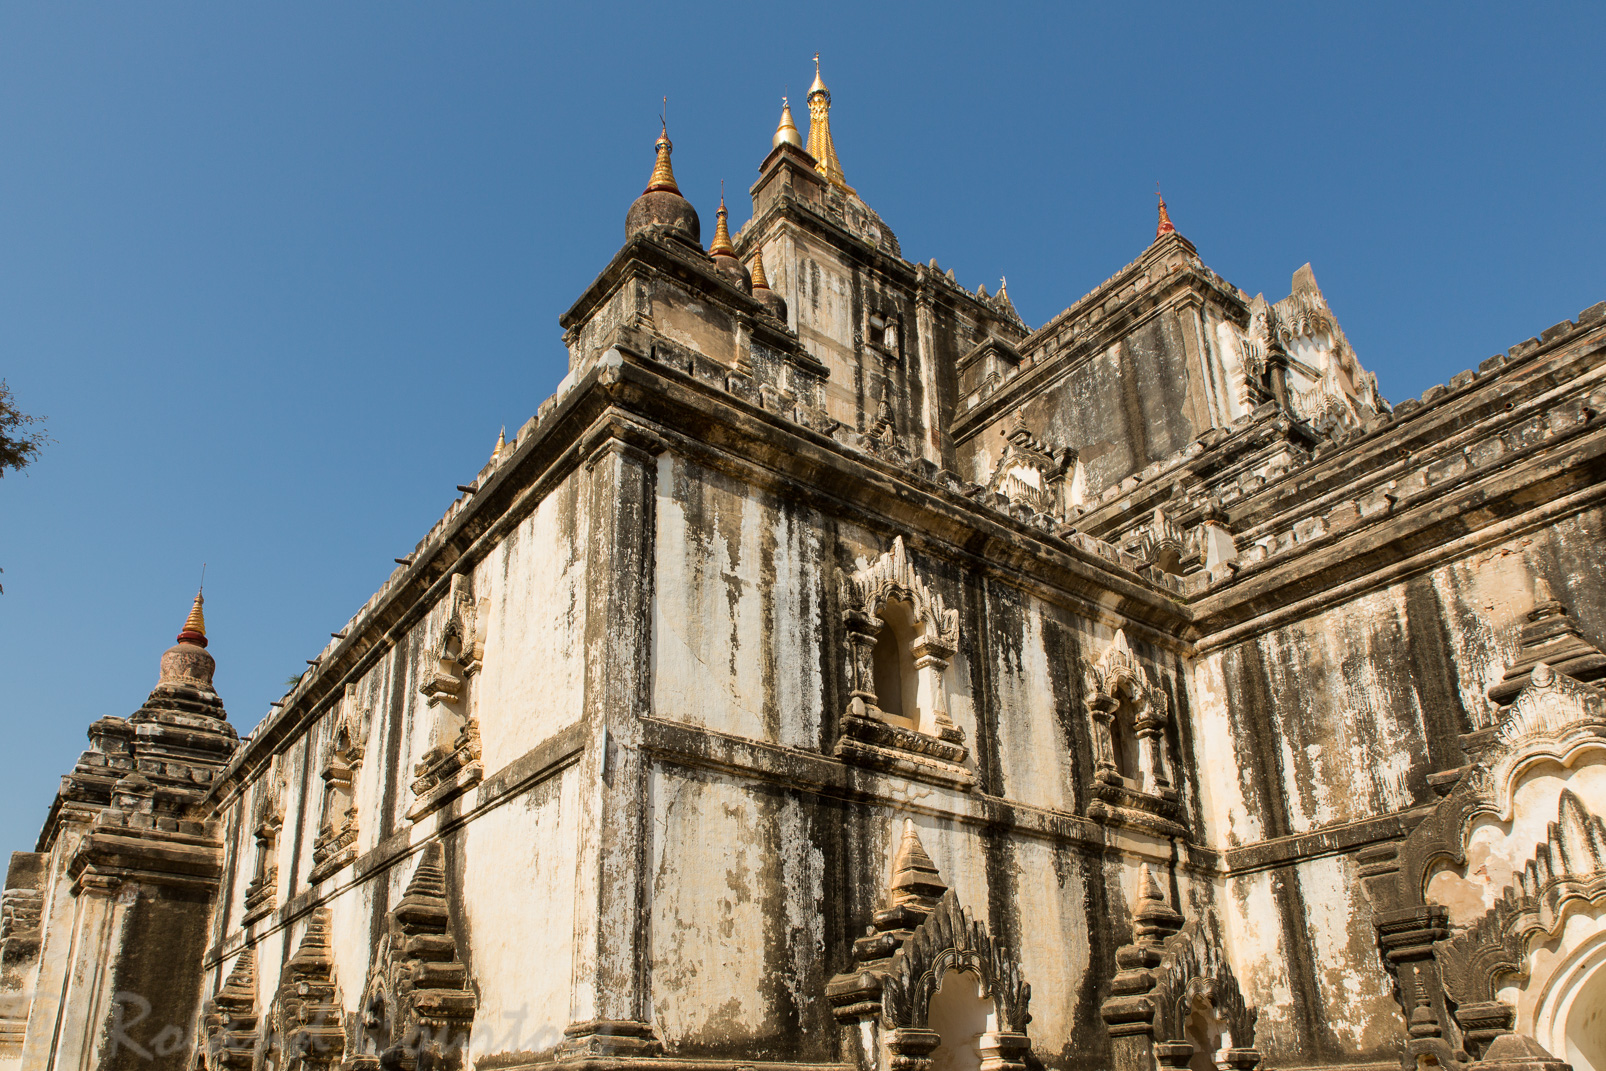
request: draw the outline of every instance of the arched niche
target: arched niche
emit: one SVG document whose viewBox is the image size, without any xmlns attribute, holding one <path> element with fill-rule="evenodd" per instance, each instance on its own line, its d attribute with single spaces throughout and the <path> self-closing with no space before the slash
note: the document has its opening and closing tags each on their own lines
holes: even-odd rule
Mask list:
<svg viewBox="0 0 1606 1071">
<path fill-rule="evenodd" d="M 941 1038 L 931 1057 L 931 1071 L 981 1071 L 984 1036 L 997 1029 L 996 1007 L 991 999 L 981 994 L 981 978 L 967 971 L 948 971 L 932 996 L 927 1013 L 927 1027 Z"/>
<path fill-rule="evenodd" d="M 1548 1006 L 1557 961 L 1573 958 L 1594 933 L 1586 923 L 1606 910 L 1606 782 L 1600 759 L 1606 751 L 1606 694 L 1596 685 L 1606 668 L 1606 655 L 1585 640 L 1542 583 L 1538 585 L 1518 656 L 1488 695 L 1498 709 L 1496 724 L 1461 736 L 1469 765 L 1430 778 L 1444 797 L 1402 840 L 1369 847 L 1356 855 L 1373 912 L 1383 963 L 1395 979 L 1395 995 L 1410 1026 L 1406 1054 L 1453 1067 L 1472 1059 L 1492 1059 L 1496 1046 L 1537 1045 L 1557 1057 L 1566 1033 L 1553 1013 L 1548 1027 L 1537 1009 Z M 1563 665 L 1589 679 L 1575 678 L 1557 668 Z"/>
<path fill-rule="evenodd" d="M 1548 1051 L 1572 1064 L 1574 1071 L 1606 1071 L 1606 932 L 1598 932 L 1553 970 L 1534 1015 L 1533 1034 Z"/>
<path fill-rule="evenodd" d="M 921 705 L 921 685 L 913 652 L 921 636 L 911 604 L 901 599 L 889 598 L 876 614 L 881 624 L 872 653 L 872 673 L 877 706 L 890 723 L 919 731 L 929 731 L 929 726 L 923 726 L 923 713 L 930 714 L 930 697 Z"/>
<path fill-rule="evenodd" d="M 975 1071 L 984 1064 L 991 1071 L 1025 1071 L 1031 1043 L 1028 1035 L 1030 987 L 1023 979 L 1013 951 L 992 938 L 985 923 L 971 917 L 937 871 L 908 820 L 895 856 L 884 909 L 876 911 L 868 935 L 854 942 L 854 965 L 828 982 L 826 993 L 843 1034 L 844 1049 L 862 1071 L 938 1071 L 937 1059 L 950 1066 L 941 1071 Z"/>
<path fill-rule="evenodd" d="M 835 756 L 846 761 L 896 772 L 905 776 L 968 788 L 975 780 L 969 766 L 964 731 L 951 721 L 948 703 L 950 666 L 959 649 L 958 612 L 948 608 L 912 563 L 900 535 L 885 553 L 840 576 L 845 648 L 843 652 L 850 703 L 841 720 Z"/>
<path fill-rule="evenodd" d="M 1168 699 L 1131 648 L 1123 629 L 1118 629 L 1097 660 L 1083 662 L 1084 698 L 1094 750 L 1094 781 L 1088 817 L 1111 824 L 1140 826 L 1167 835 L 1183 835 L 1179 795 L 1172 783 L 1167 756 L 1166 730 L 1170 723 Z"/>
</svg>

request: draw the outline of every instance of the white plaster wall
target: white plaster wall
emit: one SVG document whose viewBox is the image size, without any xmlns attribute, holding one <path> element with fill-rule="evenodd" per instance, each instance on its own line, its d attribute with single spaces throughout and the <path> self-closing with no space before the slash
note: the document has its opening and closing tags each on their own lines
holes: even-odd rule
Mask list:
<svg viewBox="0 0 1606 1071">
<path fill-rule="evenodd" d="M 1056 715 L 1056 699 L 1051 686 L 1049 656 L 1044 645 L 1042 616 L 1045 609 L 1033 599 L 1022 597 L 1023 630 L 1018 644 L 987 642 L 998 700 L 998 747 L 1003 760 L 1004 794 L 1010 799 L 1036 806 L 1070 810 L 1073 798 L 1069 788 L 1069 748 Z"/>
<path fill-rule="evenodd" d="M 807 818 L 795 802 L 761 794 L 723 775 L 657 765 L 651 774 L 652 832 L 649 865 L 651 913 L 652 1016 L 668 1048 L 715 1036 L 726 1044 L 766 1041 L 781 1028 L 779 988 L 787 988 L 792 1006 L 818 1005 L 825 948 L 820 904 L 824 894 L 823 858 L 810 840 Z"/>
<path fill-rule="evenodd" d="M 1033 987 L 1030 1008 L 1033 1018 L 1030 1031 L 1035 1049 L 1040 1054 L 1055 1053 L 1072 1040 L 1083 978 L 1090 965 L 1090 950 L 1085 901 L 1088 891 L 1080 862 L 1056 862 L 1054 849 L 1044 841 L 1022 838 L 1014 843 L 1014 858 L 1017 874 L 1017 905 L 1023 931 L 1016 950 L 1023 975 Z"/>
<path fill-rule="evenodd" d="M 579 489 L 585 481 L 571 480 L 548 497 L 479 564 L 474 575 L 475 601 L 490 600 L 482 616 L 485 626 L 483 666 L 470 682 L 475 715 L 479 721 L 486 772 L 490 775 L 583 715 L 586 556 L 589 521 Z"/>
<path fill-rule="evenodd" d="M 822 578 L 832 570 L 823 562 L 819 519 L 798 507 L 781 509 L 769 496 L 666 452 L 659 459 L 656 512 L 657 524 L 653 609 L 653 709 L 656 716 L 783 745 L 818 748 L 822 691 L 820 660 Z"/>
<path fill-rule="evenodd" d="M 575 873 L 579 819 L 579 766 L 569 766 L 560 774 L 538 783 L 517 798 L 484 814 L 467 827 L 460 848 L 464 858 L 464 902 L 458 904 L 471 945 L 467 956 L 480 997 L 469 1055 L 470 1062 L 497 1052 L 545 1052 L 560 1042 L 568 1021 L 572 974 Z"/>
</svg>

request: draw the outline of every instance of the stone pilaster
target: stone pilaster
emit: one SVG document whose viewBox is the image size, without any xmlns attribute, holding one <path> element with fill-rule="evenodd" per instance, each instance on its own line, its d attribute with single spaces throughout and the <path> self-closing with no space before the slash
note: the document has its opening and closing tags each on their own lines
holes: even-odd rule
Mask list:
<svg viewBox="0 0 1606 1071">
<path fill-rule="evenodd" d="M 647 1019 L 648 949 L 645 945 L 645 798 L 647 769 L 640 751 L 641 717 L 650 712 L 651 613 L 656 455 L 662 445 L 643 429 L 627 424 L 608 424 L 593 431 L 579 476 L 587 481 L 588 516 L 585 717 L 588 744 L 579 768 L 586 804 L 580 837 L 580 881 L 575 920 L 575 975 L 570 1019 L 561 1049 L 570 1054 L 643 1055 L 662 1050 Z"/>
</svg>

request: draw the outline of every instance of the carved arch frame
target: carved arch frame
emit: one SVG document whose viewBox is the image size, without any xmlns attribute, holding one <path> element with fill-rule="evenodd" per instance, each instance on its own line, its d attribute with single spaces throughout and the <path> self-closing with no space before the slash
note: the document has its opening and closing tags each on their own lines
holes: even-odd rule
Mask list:
<svg viewBox="0 0 1606 1071">
<path fill-rule="evenodd" d="M 1084 661 L 1084 706 L 1089 717 L 1094 749 L 1094 781 L 1088 817 L 1110 824 L 1138 826 L 1168 836 L 1185 835 L 1180 797 L 1171 780 L 1166 757 L 1165 731 L 1170 722 L 1168 699 L 1133 652 L 1122 629 L 1117 629 L 1111 642 L 1096 661 Z M 1128 728 L 1136 738 L 1138 767 L 1131 776 L 1123 774 L 1117 761 L 1116 732 Z"/>
<path fill-rule="evenodd" d="M 890 770 L 907 776 L 967 788 L 974 784 L 963 729 L 952 722 L 947 705 L 947 673 L 960 645 L 958 611 L 949 608 L 910 561 L 901 534 L 886 552 L 849 574 L 839 574 L 845 648 L 845 665 L 850 699 L 834 754 L 843 761 Z M 874 650 L 886 624 L 881 614 L 892 600 L 907 604 L 919 632 L 908 644 L 919 684 L 919 693 L 928 697 L 929 709 L 921 711 L 920 729 L 895 724 L 879 704 L 874 676 Z"/>
<path fill-rule="evenodd" d="M 1466 847 L 1475 822 L 1487 816 L 1504 823 L 1513 818 L 1515 792 L 1527 770 L 1547 761 L 1570 768 L 1585 751 L 1606 748 L 1606 695 L 1539 662 L 1495 729 L 1479 759 L 1460 772 L 1432 812 L 1400 841 L 1373 847 L 1358 854 L 1363 882 L 1373 904 L 1379 952 L 1394 981 L 1395 996 L 1413 1031 L 1404 1056 L 1408 1064 L 1424 1053 L 1446 1066 L 1457 1066 L 1485 1052 L 1491 1041 L 1515 1028 L 1515 1008 L 1497 998 L 1504 979 L 1525 983 L 1528 946 L 1535 935 L 1554 931 L 1571 903 L 1606 900 L 1606 873 L 1596 889 L 1559 901 L 1554 926 L 1536 922 L 1544 907 L 1523 887 L 1518 873 L 1494 906 L 1467 926 L 1453 927 L 1446 908 L 1429 900 L 1429 881 L 1444 868 L 1461 869 L 1467 865 Z M 1534 850 L 1537 858 L 1549 842 L 1542 839 Z M 1561 807 L 1565 813 L 1569 791 L 1563 790 Z"/>
</svg>

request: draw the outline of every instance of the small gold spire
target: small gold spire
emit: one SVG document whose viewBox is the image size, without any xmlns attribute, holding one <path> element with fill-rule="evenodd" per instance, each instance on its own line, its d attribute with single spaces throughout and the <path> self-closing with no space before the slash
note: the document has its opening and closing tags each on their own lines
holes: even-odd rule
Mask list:
<svg viewBox="0 0 1606 1071">
<path fill-rule="evenodd" d="M 680 194 L 679 189 L 672 171 L 670 159 L 673 145 L 667 135 L 666 125 L 655 143 L 656 157 L 655 165 L 648 185 L 643 194 L 660 191 Z"/>
<path fill-rule="evenodd" d="M 722 183 L 721 199 L 717 213 L 716 231 L 709 249 L 710 256 L 735 256 L 735 252 L 728 229 L 728 214 L 725 203 Z"/>
<path fill-rule="evenodd" d="M 832 184 L 850 193 L 856 193 L 845 181 L 845 177 L 834 147 L 829 125 L 829 114 L 831 103 L 831 95 L 819 73 L 819 56 L 815 53 L 816 75 L 807 98 L 810 115 L 810 130 L 808 138 L 807 150 L 816 162 L 816 170 Z"/>
<path fill-rule="evenodd" d="M 1158 214 L 1158 223 L 1155 237 L 1157 239 L 1168 233 L 1175 233 L 1176 229 L 1169 216 L 1166 204 L 1159 190 L 1157 182 Z"/>
<path fill-rule="evenodd" d="M 499 432 L 499 436 L 492 455 L 493 460 L 498 459 L 503 452 L 506 446 L 505 431 L 505 424 Z"/>
<path fill-rule="evenodd" d="M 779 124 L 772 138 L 772 147 L 777 148 L 783 143 L 792 145 L 799 148 L 803 148 L 803 142 L 790 110 L 788 98 L 783 95 L 783 106 Z"/>
<path fill-rule="evenodd" d="M 765 274 L 762 251 L 760 247 L 755 253 L 751 268 L 752 290 L 769 290 L 769 285 Z"/>
<path fill-rule="evenodd" d="M 202 593 L 199 589 L 191 608 L 177 639 L 179 643 L 191 643 L 203 647 L 207 645 L 203 608 L 204 599 Z"/>
</svg>

